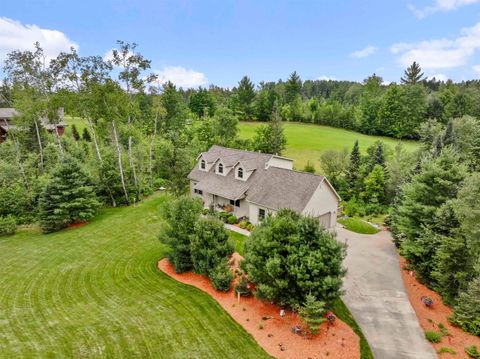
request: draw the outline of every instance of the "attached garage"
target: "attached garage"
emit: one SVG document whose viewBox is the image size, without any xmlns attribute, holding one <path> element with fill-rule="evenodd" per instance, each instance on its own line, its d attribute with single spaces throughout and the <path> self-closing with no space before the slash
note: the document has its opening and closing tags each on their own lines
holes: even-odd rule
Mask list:
<svg viewBox="0 0 480 359">
<path fill-rule="evenodd" d="M 331 226 L 331 212 L 328 212 L 318 217 L 320 223 L 324 228 L 329 229 Z"/>
</svg>

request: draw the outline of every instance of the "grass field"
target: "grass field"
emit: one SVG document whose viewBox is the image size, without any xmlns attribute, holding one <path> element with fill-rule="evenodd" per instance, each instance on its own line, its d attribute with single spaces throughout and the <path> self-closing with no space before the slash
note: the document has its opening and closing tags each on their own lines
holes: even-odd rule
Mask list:
<svg viewBox="0 0 480 359">
<path fill-rule="evenodd" d="M 165 248 L 155 239 L 161 224 L 157 209 L 165 197 L 156 195 L 135 207 L 104 210 L 92 223 L 82 227 L 42 236 L 36 229 L 23 230 L 13 236 L 0 238 L 0 358 L 223 358 L 268 358 L 268 356 L 244 330 L 210 297 L 197 289 L 178 283 L 156 269 L 157 260 L 165 254 Z"/>
<path fill-rule="evenodd" d="M 320 171 L 320 154 L 328 150 L 341 150 L 346 147 L 349 152 L 358 138 L 361 152 L 365 153 L 367 148 L 379 139 L 384 142 L 393 149 L 398 142 L 402 143 L 407 151 L 413 151 L 417 149 L 419 144 L 412 141 L 401 141 L 386 137 L 372 136 L 366 135 L 351 131 L 330 127 L 311 124 L 285 122 L 284 128 L 287 139 L 287 149 L 284 155 L 295 160 L 294 165 L 296 169 L 303 169 L 308 160 L 314 164 L 316 169 Z M 241 122 L 239 126 L 241 138 L 252 138 L 255 132 L 255 128 L 261 124 L 257 122 Z"/>
<path fill-rule="evenodd" d="M 349 217 L 347 218 L 341 218 L 337 220 L 340 223 L 345 226 L 345 228 L 351 231 L 362 234 L 375 234 L 379 232 L 380 230 L 376 228 L 362 219 Z"/>
</svg>

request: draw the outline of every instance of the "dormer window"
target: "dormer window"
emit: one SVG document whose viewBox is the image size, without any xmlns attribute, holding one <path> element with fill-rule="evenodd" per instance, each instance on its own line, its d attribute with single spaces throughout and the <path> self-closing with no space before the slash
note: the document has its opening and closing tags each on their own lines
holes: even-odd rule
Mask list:
<svg viewBox="0 0 480 359">
<path fill-rule="evenodd" d="M 223 174 L 223 165 L 221 162 L 218 166 L 218 172 L 219 174 Z"/>
<path fill-rule="evenodd" d="M 237 175 L 238 178 L 243 179 L 243 168 L 239 167 L 241 168 L 238 168 Z"/>
<path fill-rule="evenodd" d="M 202 159 L 200 163 L 200 168 L 203 170 L 207 169 L 206 168 L 206 161 Z"/>
</svg>

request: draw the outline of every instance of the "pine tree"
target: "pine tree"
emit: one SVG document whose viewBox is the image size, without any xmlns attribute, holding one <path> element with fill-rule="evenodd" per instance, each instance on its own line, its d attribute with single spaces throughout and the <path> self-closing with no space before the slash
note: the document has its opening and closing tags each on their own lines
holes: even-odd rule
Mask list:
<svg viewBox="0 0 480 359">
<path fill-rule="evenodd" d="M 348 184 L 349 182 L 350 189 L 354 189 L 356 187 L 357 177 L 358 179 L 358 174 L 361 162 L 361 157 L 360 153 L 358 140 L 356 140 L 351 152 L 350 157 L 350 159 L 348 169 Z"/>
<path fill-rule="evenodd" d="M 75 125 L 74 123 L 72 126 L 72 136 L 76 142 L 77 141 L 81 138 L 80 137 L 79 133 Z"/>
<path fill-rule="evenodd" d="M 311 333 L 314 334 L 318 334 L 322 323 L 323 323 L 327 320 L 324 316 L 326 309 L 325 310 L 326 303 L 322 301 L 318 301 L 312 294 L 307 294 L 305 304 L 299 308 L 299 313 L 301 317 L 305 322 L 308 326 Z"/>
<path fill-rule="evenodd" d="M 291 103 L 301 95 L 302 86 L 302 82 L 299 76 L 295 70 L 290 76 L 286 83 L 285 84 L 285 101 L 288 105 L 289 104 Z"/>
<path fill-rule="evenodd" d="M 92 141 L 89 131 L 88 132 L 87 128 L 84 128 L 82 135 L 82 139 L 87 142 L 91 142 Z"/>
<path fill-rule="evenodd" d="M 54 170 L 39 199 L 39 213 L 40 225 L 43 231 L 47 233 L 55 231 L 66 227 L 70 224 L 80 221 L 86 221 L 90 219 L 94 216 L 99 205 L 99 203 L 93 190 L 90 179 L 77 160 L 71 157 L 66 157 Z"/>
<path fill-rule="evenodd" d="M 401 82 L 405 84 L 411 84 L 409 85 L 415 84 L 421 81 L 424 75 L 421 68 L 419 64 L 414 61 L 404 72 L 404 77 L 401 78 Z"/>
<path fill-rule="evenodd" d="M 448 123 L 443 136 L 443 145 L 447 146 L 448 145 L 452 145 L 454 142 L 453 123 L 453 122 L 451 119 Z"/>
<path fill-rule="evenodd" d="M 257 128 L 255 137 L 254 138 L 254 146 L 255 150 L 260 152 L 280 155 L 286 147 L 287 141 L 286 137 L 283 131 L 282 121 L 276 110 L 275 111 L 273 117 L 269 122 L 268 125 L 262 125 Z"/>
<path fill-rule="evenodd" d="M 461 293 L 457 301 L 457 304 L 454 308 L 454 313 L 451 318 L 452 323 L 461 327 L 465 330 L 475 335 L 480 336 L 480 277 L 478 277 L 469 283 L 468 289 L 465 292 Z"/>
<path fill-rule="evenodd" d="M 246 75 L 241 80 L 238 85 L 237 94 L 237 99 L 240 111 L 242 112 L 243 119 L 250 120 L 252 116 L 254 108 L 253 106 L 255 98 L 254 84 L 251 81 Z"/>
</svg>

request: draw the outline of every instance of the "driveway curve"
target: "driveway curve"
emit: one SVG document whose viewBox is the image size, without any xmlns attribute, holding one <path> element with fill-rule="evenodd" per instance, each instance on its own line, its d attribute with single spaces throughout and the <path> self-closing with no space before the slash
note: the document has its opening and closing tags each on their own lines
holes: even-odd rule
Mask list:
<svg viewBox="0 0 480 359">
<path fill-rule="evenodd" d="M 434 359 L 438 357 L 433 348 L 426 340 L 413 309 L 410 303 L 401 277 L 398 254 L 388 231 L 382 231 L 374 235 L 366 235 L 358 234 L 337 226 L 337 240 L 348 243 L 347 256 L 344 263 L 348 271 L 344 281 L 345 294 L 343 299 L 357 321 L 368 341 L 376 359 Z"/>
</svg>

